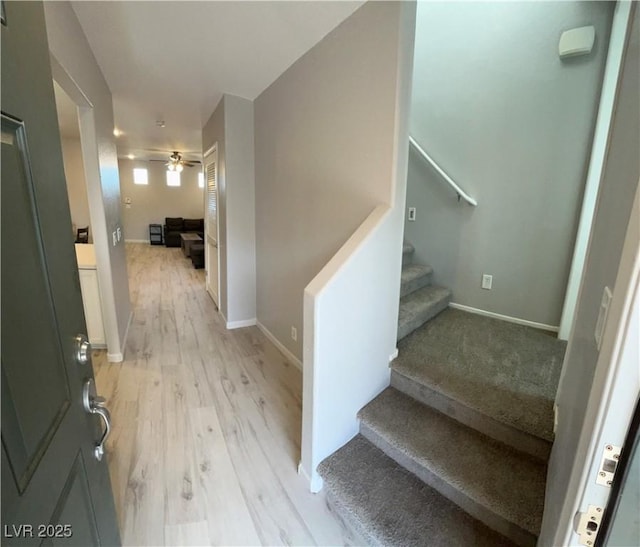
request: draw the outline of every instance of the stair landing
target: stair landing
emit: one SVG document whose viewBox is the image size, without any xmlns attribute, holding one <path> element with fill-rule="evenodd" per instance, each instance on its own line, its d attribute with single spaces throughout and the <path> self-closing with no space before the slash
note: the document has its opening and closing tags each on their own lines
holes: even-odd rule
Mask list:
<svg viewBox="0 0 640 547">
<path fill-rule="evenodd" d="M 566 344 L 552 335 L 535 329 L 453 309 L 447 309 L 398 343 L 399 356 L 392 364 L 392 385 L 402 390 L 406 383 L 414 386 L 412 396 L 474 427 L 464 419 L 466 412 L 474 412 L 496 422 L 496 427 L 511 428 L 539 439 L 549 447 L 553 437 L 553 404 L 558 385 Z M 539 454 L 515 443 L 518 448 L 544 459 L 544 449 Z M 509 444 L 513 443 L 489 431 L 482 431 Z"/>
</svg>

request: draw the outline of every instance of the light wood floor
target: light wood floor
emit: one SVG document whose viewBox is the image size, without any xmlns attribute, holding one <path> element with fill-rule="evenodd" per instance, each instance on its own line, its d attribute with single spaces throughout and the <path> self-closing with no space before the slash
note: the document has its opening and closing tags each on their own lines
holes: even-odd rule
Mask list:
<svg viewBox="0 0 640 547">
<path fill-rule="evenodd" d="M 323 494 L 310 494 L 304 481 L 296 472 L 300 449 L 301 411 L 301 372 L 287 361 L 256 327 L 227 331 L 204 287 L 204 270 L 195 270 L 179 250 L 141 244 L 126 244 L 133 315 L 123 364 L 107 363 L 104 352 L 93 352 L 98 393 L 107 398 L 113 421 L 113 432 L 107 446 L 110 472 L 124 545 L 351 545 L 359 543 L 327 508 Z"/>
</svg>

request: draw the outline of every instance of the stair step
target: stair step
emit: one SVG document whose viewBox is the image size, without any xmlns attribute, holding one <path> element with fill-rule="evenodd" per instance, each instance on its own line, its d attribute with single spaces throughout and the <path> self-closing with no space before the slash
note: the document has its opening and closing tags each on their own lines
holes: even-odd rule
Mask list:
<svg viewBox="0 0 640 547">
<path fill-rule="evenodd" d="M 411 263 L 412 259 L 415 249 L 411 244 L 407 242 L 403 242 L 402 261 L 402 265 L 405 265 Z"/>
<path fill-rule="evenodd" d="M 400 340 L 421 326 L 446 308 L 450 302 L 452 293 L 449 289 L 437 286 L 427 286 L 413 292 L 400 299 L 400 304 L 398 326 L 398 340 Z"/>
<path fill-rule="evenodd" d="M 360 411 L 361 434 L 401 465 L 473 516 L 519 545 L 534 546 L 540 529 L 544 502 L 546 466 L 519 452 L 477 432 L 391 388 L 387 389 Z"/>
<path fill-rule="evenodd" d="M 566 344 L 539 330 L 449 308 L 398 344 L 399 356 L 392 364 L 391 385 L 414 398 L 487 435 L 546 462 L 549 456 L 553 434 L 553 402 L 557 388 Z"/>
<path fill-rule="evenodd" d="M 402 267 L 401 280 L 401 291 L 400 296 L 403 297 L 414 291 L 431 284 L 433 269 L 431 266 L 419 264 L 409 264 Z"/>
<path fill-rule="evenodd" d="M 358 435 L 319 465 L 318 471 L 323 478 L 329 503 L 355 531 L 365 539 L 369 545 L 399 546 L 403 547 L 422 546 L 440 547 L 449 546 L 505 547 L 512 546 L 511 542 L 467 514 L 454 504 L 404 469 L 363 437 Z"/>
</svg>

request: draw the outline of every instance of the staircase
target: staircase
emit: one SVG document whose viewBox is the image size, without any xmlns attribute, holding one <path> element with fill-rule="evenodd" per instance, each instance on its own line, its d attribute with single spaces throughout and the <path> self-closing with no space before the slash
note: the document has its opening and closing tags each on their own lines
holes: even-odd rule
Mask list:
<svg viewBox="0 0 640 547">
<path fill-rule="evenodd" d="M 391 385 L 359 412 L 360 434 L 320 464 L 318 470 L 323 478 L 329 504 L 370 545 L 427 546 L 461 546 L 535 545 L 541 524 L 547 461 L 552 440 L 553 404 L 566 344 L 535 329 L 446 308 L 451 294 L 445 289 L 430 286 L 431 268 L 411 264 L 412 249 L 406 246 L 402 280 L 401 310 L 406 307 L 399 326 L 407 329 L 398 345 L 400 355 L 392 365 Z M 430 305 L 420 305 L 417 294 L 426 294 Z"/>
<path fill-rule="evenodd" d="M 400 302 L 398 326 L 398 340 L 402 339 L 448 307 L 451 297 L 451 291 L 446 288 L 432 285 L 432 278 L 433 270 L 429 265 L 413 264 L 414 247 L 405 241 L 403 249 Z"/>
</svg>

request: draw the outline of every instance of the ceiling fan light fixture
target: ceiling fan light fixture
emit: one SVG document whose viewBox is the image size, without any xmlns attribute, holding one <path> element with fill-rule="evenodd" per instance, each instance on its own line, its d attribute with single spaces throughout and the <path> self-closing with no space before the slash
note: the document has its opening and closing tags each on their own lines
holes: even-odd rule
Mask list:
<svg viewBox="0 0 640 547">
<path fill-rule="evenodd" d="M 177 163 L 175 166 L 175 170 L 179 173 L 183 171 L 183 165 L 181 163 Z"/>
</svg>

